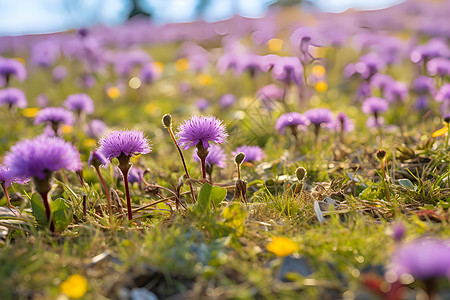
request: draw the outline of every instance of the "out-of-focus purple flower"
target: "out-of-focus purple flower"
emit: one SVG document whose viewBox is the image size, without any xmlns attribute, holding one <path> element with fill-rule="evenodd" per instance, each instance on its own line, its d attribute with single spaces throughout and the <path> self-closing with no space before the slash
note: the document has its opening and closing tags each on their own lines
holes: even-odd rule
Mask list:
<svg viewBox="0 0 450 300">
<path fill-rule="evenodd" d="M 372 94 L 371 86 L 370 85 L 367 81 L 363 81 L 360 85 L 355 93 L 355 98 L 358 102 L 371 96 Z"/>
<path fill-rule="evenodd" d="M 333 121 L 333 116 L 332 112 L 328 109 L 324 108 L 314 108 L 316 109 L 311 109 L 305 112 L 304 115 L 308 118 L 311 123 L 317 126 L 326 125 L 331 124 Z"/>
<path fill-rule="evenodd" d="M 87 113 L 85 114 L 90 114 L 94 112 L 94 104 L 92 100 L 87 94 L 81 93 L 79 94 L 73 94 L 68 96 L 65 101 L 64 104 L 68 109 L 79 114 L 82 112 Z"/>
<path fill-rule="evenodd" d="M 440 77 L 446 76 L 450 74 L 450 59 L 448 58 L 441 57 L 437 57 L 432 59 L 426 65 L 428 73 L 432 76 L 442 76 Z"/>
<path fill-rule="evenodd" d="M 47 107 L 49 105 L 49 101 L 48 97 L 44 94 L 39 94 L 36 98 L 37 105 L 42 108 L 45 107 Z"/>
<path fill-rule="evenodd" d="M 204 148 L 208 150 L 209 142 L 220 144 L 225 142 L 228 135 L 226 131 L 225 125 L 219 120 L 213 116 L 205 116 L 202 115 L 198 116 L 193 116 L 188 120 L 185 121 L 178 126 L 178 140 L 181 145 L 185 150 L 192 146 L 195 146 L 201 142 Z"/>
<path fill-rule="evenodd" d="M 87 135 L 92 138 L 97 139 L 101 137 L 105 132 L 107 128 L 106 124 L 102 121 L 98 119 L 92 119 L 86 126 L 85 124 L 84 130 Z"/>
<path fill-rule="evenodd" d="M 123 155 L 126 157 L 130 157 L 134 156 L 138 154 L 145 154 L 150 153 L 151 149 L 148 139 L 144 136 L 143 132 L 136 130 L 119 130 L 110 132 L 104 136 L 99 140 L 99 146 L 97 150 L 105 155 L 106 159 L 109 161 L 114 158 L 117 158 Z"/>
<path fill-rule="evenodd" d="M 241 152 L 245 154 L 245 157 L 243 161 L 252 162 L 258 161 L 262 160 L 265 156 L 263 149 L 258 146 L 254 146 L 242 145 L 244 146 L 237 147 L 235 151 L 231 154 L 234 156 Z"/>
<path fill-rule="evenodd" d="M 60 51 L 59 46 L 56 40 L 45 39 L 39 42 L 32 48 L 31 59 L 32 65 L 39 66 L 44 68 L 48 68 L 53 65 L 55 61 L 60 57 Z"/>
<path fill-rule="evenodd" d="M 52 74 L 54 81 L 58 83 L 59 82 L 64 79 L 67 75 L 67 69 L 63 66 L 57 66 L 52 70 Z"/>
<path fill-rule="evenodd" d="M 337 115 L 336 120 L 336 125 L 335 127 L 337 131 L 348 132 L 353 131 L 355 126 L 354 125 L 354 124 L 350 118 L 342 112 L 341 112 Z"/>
<path fill-rule="evenodd" d="M 259 90 L 258 90 L 257 94 L 259 98 L 262 102 L 265 107 L 269 110 L 272 110 L 273 106 L 273 103 L 282 99 L 284 94 L 283 90 L 276 85 L 274 84 L 270 84 L 263 87 Z"/>
<path fill-rule="evenodd" d="M 370 116 L 367 120 L 366 123 L 366 127 L 371 128 L 378 128 L 384 125 L 385 122 L 383 117 L 382 116 L 378 116 L 375 118 L 374 116 Z"/>
<path fill-rule="evenodd" d="M 12 183 L 25 184 L 29 182 L 30 181 L 28 178 L 22 177 L 13 176 L 8 166 L 4 166 L 0 165 L 0 184 L 4 184 L 6 188 L 10 186 L 11 186 Z"/>
<path fill-rule="evenodd" d="M 207 109 L 210 105 L 209 101 L 207 99 L 203 98 L 199 98 L 198 100 L 197 98 L 196 104 L 197 108 L 202 112 Z"/>
<path fill-rule="evenodd" d="M 292 44 L 299 57 L 302 62 L 306 62 L 314 58 L 311 52 L 311 47 L 319 47 L 323 46 L 323 39 L 315 28 L 309 27 L 300 27 L 293 32 L 290 37 L 291 44 Z"/>
<path fill-rule="evenodd" d="M 295 83 L 299 86 L 301 86 L 303 82 L 303 67 L 300 61 L 297 57 L 279 57 L 273 68 L 272 73 L 274 78 L 279 80 L 287 84 Z"/>
<path fill-rule="evenodd" d="M 383 92 L 383 94 L 384 98 L 390 102 L 405 102 L 408 95 L 408 87 L 405 83 L 397 81 L 394 81 L 389 84 L 386 87 Z"/>
<path fill-rule="evenodd" d="M 24 108 L 26 107 L 28 103 L 24 93 L 21 90 L 13 88 L 5 88 L 7 89 L 0 90 L 0 106 L 3 105 L 7 105 L 11 108 L 12 107 Z"/>
<path fill-rule="evenodd" d="M 450 83 L 446 83 L 440 88 L 436 95 L 435 100 L 439 102 L 446 102 L 450 101 Z"/>
<path fill-rule="evenodd" d="M 135 168 L 131 168 L 128 174 L 128 179 L 130 184 L 137 183 L 139 184 L 142 180 L 144 175 L 144 170 L 138 167 L 133 167 Z"/>
<path fill-rule="evenodd" d="M 427 97 L 423 96 L 419 96 L 416 101 L 414 105 L 414 108 L 417 110 L 426 110 L 429 106 Z"/>
<path fill-rule="evenodd" d="M 4 162 L 11 170 L 12 176 L 27 177 L 35 177 L 41 179 L 48 178 L 51 172 L 57 171 L 63 168 L 74 171 L 80 170 L 82 167 L 80 159 L 80 155 L 74 146 L 60 138 L 54 137 L 45 137 L 41 136 L 30 140 L 24 140 L 11 147 L 10 151 L 5 157 Z"/>
<path fill-rule="evenodd" d="M 435 91 L 434 79 L 430 77 L 424 76 L 418 76 L 414 81 L 413 83 L 413 87 L 414 91 L 418 94 L 425 94 L 430 93 L 428 94 L 433 94 Z"/>
<path fill-rule="evenodd" d="M 61 107 L 49 107 L 42 109 L 36 116 L 34 122 L 34 124 L 46 123 L 48 124 L 50 123 L 56 125 L 63 124 L 68 125 L 72 125 L 74 122 L 74 118 L 72 112 L 68 111 L 65 109 Z"/>
<path fill-rule="evenodd" d="M 391 76 L 385 74 L 377 73 L 373 75 L 370 81 L 370 85 L 383 91 L 391 84 L 395 81 Z"/>
<path fill-rule="evenodd" d="M 394 241 L 398 242 L 402 240 L 404 238 L 406 231 L 406 229 L 403 223 L 399 222 L 399 223 L 394 224 L 392 228 L 392 233 Z"/>
<path fill-rule="evenodd" d="M 365 114 L 374 115 L 378 115 L 388 110 L 389 106 L 388 102 L 385 100 L 381 98 L 375 97 L 370 97 L 365 100 L 362 105 L 362 110 Z"/>
<path fill-rule="evenodd" d="M 88 161 L 88 165 L 96 168 L 102 165 L 105 167 L 108 165 L 108 161 L 102 152 L 95 150 L 93 151 L 91 151 L 90 154 Z"/>
<path fill-rule="evenodd" d="M 278 130 L 282 135 L 284 132 L 286 127 L 289 127 L 299 129 L 303 131 L 305 131 L 307 126 L 310 124 L 310 120 L 305 116 L 299 113 L 295 112 L 290 112 L 292 113 L 287 113 L 282 115 L 278 118 L 276 122 L 275 129 Z"/>
<path fill-rule="evenodd" d="M 11 77 L 13 76 L 17 78 L 17 80 L 21 81 L 21 82 L 25 80 L 27 76 L 27 73 L 25 68 L 23 64 L 20 62 L 14 59 L 7 59 L 0 57 L 0 77 L 4 80 L 0 80 L 7 84 Z"/>
<path fill-rule="evenodd" d="M 357 70 L 360 68 L 362 69 L 358 72 L 361 73 L 364 78 L 369 78 L 379 71 L 385 66 L 385 62 L 380 57 L 378 54 L 372 52 L 361 57 L 360 58 L 359 62 L 357 63 L 355 67 Z"/>
<path fill-rule="evenodd" d="M 218 145 L 214 144 L 210 146 L 208 150 L 208 154 L 206 158 L 206 164 L 211 166 L 214 165 L 220 168 L 222 168 L 226 167 L 226 155 L 223 149 Z M 197 148 L 193 155 L 194 160 L 198 162 L 200 161 L 200 159 L 197 154 Z"/>
<path fill-rule="evenodd" d="M 114 63 L 115 69 L 118 74 L 122 76 L 129 76 L 134 67 L 142 66 L 148 63 L 152 60 L 150 56 L 147 52 L 140 50 L 134 50 L 129 52 L 117 53 L 114 57 Z"/>
<path fill-rule="evenodd" d="M 230 52 L 225 54 L 217 61 L 217 68 L 220 73 L 224 73 L 226 70 L 231 69 L 236 76 L 240 76 L 244 72 L 248 72 L 252 78 L 258 73 L 261 72 L 262 61 L 262 57 L 254 54 L 238 53 Z"/>
<path fill-rule="evenodd" d="M 445 40 L 438 38 L 433 38 L 426 44 L 416 46 L 410 53 L 410 58 L 412 62 L 416 63 L 420 63 L 423 61 L 427 61 L 435 57 L 450 57 L 450 51 Z"/>
<path fill-rule="evenodd" d="M 141 79 L 143 83 L 148 84 L 150 84 L 160 77 L 160 72 L 158 71 L 154 68 L 153 64 L 149 63 L 143 65 L 139 74 L 139 78 Z"/>
<path fill-rule="evenodd" d="M 390 271 L 397 275 L 399 277 L 404 274 L 412 275 L 416 279 L 423 280 L 442 277 L 450 279 L 450 240 L 441 240 L 433 238 L 420 238 L 418 239 L 400 246 L 394 253 L 392 258 Z"/>
<path fill-rule="evenodd" d="M 89 30 L 88 29 L 83 27 L 84 28 L 80 28 L 77 30 L 77 34 L 81 37 L 83 38 L 87 36 L 88 36 L 89 32 Z"/>
<path fill-rule="evenodd" d="M 236 97 L 232 94 L 225 94 L 220 98 L 219 103 L 220 101 L 220 107 L 224 109 L 225 108 L 231 107 L 236 101 Z"/>
<path fill-rule="evenodd" d="M 85 75 L 80 76 L 79 80 L 79 84 L 84 88 L 91 88 L 96 83 L 96 79 L 94 76 L 87 74 L 83 74 Z"/>
</svg>

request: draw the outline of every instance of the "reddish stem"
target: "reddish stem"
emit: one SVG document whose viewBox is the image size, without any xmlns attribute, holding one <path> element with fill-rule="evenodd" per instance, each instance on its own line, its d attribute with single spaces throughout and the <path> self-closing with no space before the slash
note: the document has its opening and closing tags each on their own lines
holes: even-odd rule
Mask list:
<svg viewBox="0 0 450 300">
<path fill-rule="evenodd" d="M 108 204 L 108 211 L 111 216 L 112 212 L 112 209 L 110 195 L 109 189 L 107 187 L 102 175 L 101 174 L 99 167 L 98 166 L 96 167 L 95 168 L 99 178 L 102 185 L 102 187 L 106 196 Z"/>
<path fill-rule="evenodd" d="M 10 201 L 10 198 L 5 184 L 3 181 L 1 184 L 6 198 L 8 205 L 11 209 L 15 208 L 11 205 Z"/>
<path fill-rule="evenodd" d="M 53 219 L 51 215 L 51 211 L 50 206 L 48 200 L 48 192 L 50 191 L 43 191 L 39 192 L 42 198 L 44 205 L 46 213 L 47 220 L 50 225 L 50 230 L 53 234 L 55 231 L 55 225 Z"/>
<path fill-rule="evenodd" d="M 132 219 L 131 200 L 129 191 L 128 172 L 130 168 L 125 168 L 123 169 L 119 167 L 120 171 L 121 170 L 124 182 L 126 196 L 127 204 L 128 219 L 131 220 L 133 220 Z"/>
</svg>

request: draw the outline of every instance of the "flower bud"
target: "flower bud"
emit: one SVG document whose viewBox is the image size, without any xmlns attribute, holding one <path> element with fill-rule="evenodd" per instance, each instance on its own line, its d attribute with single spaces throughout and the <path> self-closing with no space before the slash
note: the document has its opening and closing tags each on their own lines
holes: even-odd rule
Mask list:
<svg viewBox="0 0 450 300">
<path fill-rule="evenodd" d="M 240 165 L 243 162 L 245 158 L 245 154 L 242 152 L 238 153 L 235 157 L 235 160 L 236 164 Z"/>
<path fill-rule="evenodd" d="M 386 151 L 382 150 L 378 150 L 376 153 L 376 156 L 379 161 L 383 161 L 385 159 L 386 155 Z"/>
<path fill-rule="evenodd" d="M 297 168 L 296 173 L 297 178 L 299 181 L 303 181 L 307 173 L 306 169 L 302 167 L 298 167 L 300 168 Z"/>
<path fill-rule="evenodd" d="M 171 126 L 172 122 L 172 118 L 170 114 L 165 114 L 162 119 L 162 122 L 165 127 L 168 128 Z"/>
</svg>

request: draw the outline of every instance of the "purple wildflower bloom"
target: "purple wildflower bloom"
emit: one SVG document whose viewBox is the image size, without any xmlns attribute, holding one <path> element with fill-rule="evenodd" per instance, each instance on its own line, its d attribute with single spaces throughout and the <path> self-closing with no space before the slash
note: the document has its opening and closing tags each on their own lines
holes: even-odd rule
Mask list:
<svg viewBox="0 0 450 300">
<path fill-rule="evenodd" d="M 143 132 L 136 130 L 120 130 L 110 132 L 104 136 L 98 141 L 100 146 L 96 149 L 104 154 L 107 160 L 109 161 L 113 158 L 117 158 L 122 155 L 127 157 L 131 157 L 140 154 L 145 154 L 150 153 L 151 149 L 148 139 L 144 136 Z"/>
<path fill-rule="evenodd" d="M 440 240 L 432 238 L 421 238 L 403 245 L 398 249 L 395 252 L 392 258 L 392 264 L 390 271 L 394 272 L 399 277 L 403 274 L 408 274 L 413 276 L 414 278 L 423 280 L 428 279 L 442 277 L 446 277 L 450 279 L 450 240 Z"/>
<path fill-rule="evenodd" d="M 365 100 L 362 105 L 362 110 L 365 114 L 376 115 L 377 115 L 388 110 L 389 106 L 387 101 L 381 98 L 375 97 L 370 97 Z"/>
<path fill-rule="evenodd" d="M 6 165 L 11 169 L 12 176 L 23 177 L 35 177 L 43 180 L 49 176 L 49 172 L 53 172 L 63 168 L 70 170 L 76 171 L 81 169 L 80 155 L 74 146 L 60 138 L 54 137 L 45 137 L 41 136 L 31 140 L 24 140 L 11 147 L 10 152 L 6 155 L 4 160 Z"/>
<path fill-rule="evenodd" d="M 289 84 L 294 83 L 298 85 L 298 86 L 302 85 L 303 81 L 303 67 L 300 61 L 297 57 L 279 57 L 272 70 L 274 78 L 279 80 L 289 85 Z"/>
<path fill-rule="evenodd" d="M 52 75 L 55 82 L 59 82 L 64 79 L 67 75 L 67 69 L 63 66 L 56 66 L 52 71 Z"/>
<path fill-rule="evenodd" d="M 135 168 L 131 168 L 128 174 L 128 179 L 130 184 L 143 182 L 142 181 L 143 177 L 145 171 L 140 168 L 136 167 Z"/>
<path fill-rule="evenodd" d="M 341 112 L 337 115 L 336 120 L 336 127 L 335 125 L 336 130 L 345 132 L 349 132 L 354 130 L 354 124 L 350 118 L 342 112 Z"/>
<path fill-rule="evenodd" d="M 232 94 L 224 94 L 219 100 L 221 108 L 227 108 L 233 105 L 236 101 L 236 97 Z"/>
<path fill-rule="evenodd" d="M 384 74 L 383 74 L 378 73 L 373 75 L 370 81 L 370 85 L 381 90 L 385 90 L 394 80 L 391 76 Z"/>
<path fill-rule="evenodd" d="M 5 82 L 8 83 L 8 80 L 12 77 L 10 76 L 14 76 L 21 82 L 25 80 L 27 75 L 26 70 L 22 63 L 14 59 L 5 59 L 0 57 L 0 78 L 4 79 Z"/>
<path fill-rule="evenodd" d="M 102 152 L 95 150 L 93 151 L 91 151 L 90 154 L 88 161 L 88 165 L 90 166 L 97 167 L 101 165 L 103 165 L 105 168 L 108 164 L 108 161 Z"/>
<path fill-rule="evenodd" d="M 178 126 L 178 140 L 181 145 L 185 150 L 192 146 L 195 146 L 201 142 L 204 148 L 208 150 L 209 142 L 220 144 L 225 142 L 228 135 L 226 131 L 225 125 L 219 120 L 213 116 L 205 116 L 201 115 L 199 116 L 193 116 L 188 120 Z"/>
<path fill-rule="evenodd" d="M 36 101 L 38 105 L 38 106 L 43 107 L 47 107 L 49 103 L 49 101 L 48 97 L 44 94 L 40 94 L 36 97 Z"/>
<path fill-rule="evenodd" d="M 290 38 L 291 44 L 295 47 L 302 62 L 310 61 L 313 57 L 310 52 L 311 46 L 320 47 L 323 43 L 323 39 L 320 35 L 315 28 L 309 27 L 300 27 L 293 32 Z"/>
<path fill-rule="evenodd" d="M 147 84 L 151 84 L 152 82 L 160 77 L 160 73 L 157 71 L 155 69 L 151 63 L 148 63 L 143 65 L 139 74 L 139 78 L 141 79 L 143 83 Z"/>
<path fill-rule="evenodd" d="M 258 146 L 249 146 L 245 145 L 243 146 L 237 147 L 235 151 L 231 154 L 234 156 L 241 152 L 245 154 L 245 157 L 243 161 L 252 162 L 258 161 L 262 160 L 265 156 L 263 149 Z"/>
<path fill-rule="evenodd" d="M 355 67 L 356 69 L 361 68 L 362 72 L 360 72 L 364 78 L 369 78 L 372 76 L 384 67 L 385 63 L 383 60 L 378 54 L 374 53 L 370 53 L 360 57 L 360 61 L 357 63 Z"/>
<path fill-rule="evenodd" d="M 25 184 L 29 182 L 30 181 L 28 178 L 13 176 L 8 166 L 0 166 L 0 184 L 4 184 L 6 188 L 7 187 L 11 186 L 12 183 Z"/>
<path fill-rule="evenodd" d="M 212 166 L 214 165 L 220 168 L 222 168 L 226 167 L 226 155 L 223 149 L 218 145 L 212 144 L 208 150 L 208 154 L 206 158 L 206 164 Z M 194 160 L 196 161 L 200 161 L 200 159 L 197 154 L 197 148 L 193 155 Z"/>
<path fill-rule="evenodd" d="M 105 123 L 102 121 L 98 119 L 92 119 L 88 124 L 84 126 L 84 130 L 85 132 L 89 137 L 97 139 L 101 137 L 105 132 L 107 128 Z"/>
<path fill-rule="evenodd" d="M 307 111 L 306 111 L 304 115 L 309 119 L 311 123 L 317 126 L 321 125 L 325 125 L 329 124 L 333 122 L 333 116 L 332 112 L 328 109 L 324 108 L 314 108 L 316 109 L 311 109 Z"/>
<path fill-rule="evenodd" d="M 284 133 L 285 129 L 285 127 L 292 127 L 303 130 L 303 132 L 310 123 L 310 120 L 305 116 L 299 113 L 295 112 L 290 112 L 292 113 L 287 113 L 282 115 L 278 118 L 276 122 L 275 129 L 279 131 L 282 135 Z"/>
<path fill-rule="evenodd" d="M 374 116 L 370 116 L 367 120 L 366 123 L 366 127 L 371 128 L 377 128 L 383 126 L 385 122 L 383 117 L 379 116 L 376 119 Z"/>
<path fill-rule="evenodd" d="M 438 38 L 433 38 L 426 44 L 416 46 L 412 51 L 410 55 L 411 61 L 415 63 L 420 63 L 423 61 L 427 61 L 432 58 L 437 57 L 446 57 L 450 56 L 450 51 L 445 40 Z"/>
<path fill-rule="evenodd" d="M 65 109 L 61 107 L 49 107 L 41 110 L 36 116 L 34 122 L 34 124 L 46 123 L 56 124 L 60 125 L 58 124 L 72 125 L 74 122 L 74 118 L 72 112 L 68 111 Z"/>
<path fill-rule="evenodd" d="M 406 84 L 402 82 L 396 81 L 394 81 L 389 84 L 388 84 L 384 90 L 383 94 L 384 98 L 390 102 L 395 102 L 397 101 L 402 102 L 406 101 L 406 98 L 408 94 L 408 88 Z"/>
<path fill-rule="evenodd" d="M 90 114 L 94 112 L 94 105 L 92 100 L 87 94 L 81 93 L 79 94 L 73 94 L 68 96 L 64 103 L 64 105 L 70 110 L 78 113 L 83 112 L 87 114 Z"/>
<path fill-rule="evenodd" d="M 403 223 L 400 222 L 395 224 L 394 225 L 392 228 L 393 239 L 397 242 L 401 241 L 404 238 L 406 231 L 405 227 Z"/>
<path fill-rule="evenodd" d="M 450 59 L 442 57 L 438 57 L 430 60 L 426 65 L 428 73 L 432 76 L 442 76 L 440 77 L 446 76 L 450 74 Z"/>
<path fill-rule="evenodd" d="M 413 84 L 413 88 L 416 93 L 420 94 L 433 93 L 435 89 L 434 81 L 433 78 L 425 76 L 419 76 L 414 80 Z"/>
<path fill-rule="evenodd" d="M 270 84 L 263 87 L 259 90 L 258 90 L 257 94 L 260 99 L 262 103 L 268 110 L 272 110 L 274 101 L 282 99 L 284 94 L 283 90 L 274 84 Z"/>
<path fill-rule="evenodd" d="M 196 105 L 198 109 L 202 112 L 208 108 L 210 104 L 208 100 L 204 98 L 200 98 L 196 101 Z"/>
<path fill-rule="evenodd" d="M 25 108 L 27 105 L 27 101 L 25 95 L 21 90 L 13 88 L 5 88 L 7 89 L 0 90 L 0 105 L 7 105 L 10 107 L 14 107 Z"/>
<path fill-rule="evenodd" d="M 440 88 L 436 95 L 435 100 L 439 102 L 450 101 L 450 83 L 446 83 Z"/>
</svg>

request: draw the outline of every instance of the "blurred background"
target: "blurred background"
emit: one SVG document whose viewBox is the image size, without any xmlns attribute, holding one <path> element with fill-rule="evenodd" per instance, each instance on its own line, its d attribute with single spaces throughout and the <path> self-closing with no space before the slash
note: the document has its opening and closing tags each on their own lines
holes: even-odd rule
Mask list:
<svg viewBox="0 0 450 300">
<path fill-rule="evenodd" d="M 22 0 L 18 1 L 0 0 L 0 36 L 51 33 L 76 28 L 93 26 L 98 24 L 111 25 L 116 25 L 136 16 L 143 16 L 147 17 L 157 24 L 163 24 L 177 22 L 188 22 L 201 19 L 211 22 L 227 19 L 235 15 L 251 18 L 262 17 L 270 7 L 285 6 L 300 7 L 307 10 L 317 10 L 329 12 L 342 12 L 350 9 L 365 10 L 382 9 L 403 2 L 402 0 L 311 0 L 307 1 L 295 0 L 151 0 L 53 0 Z"/>
</svg>

